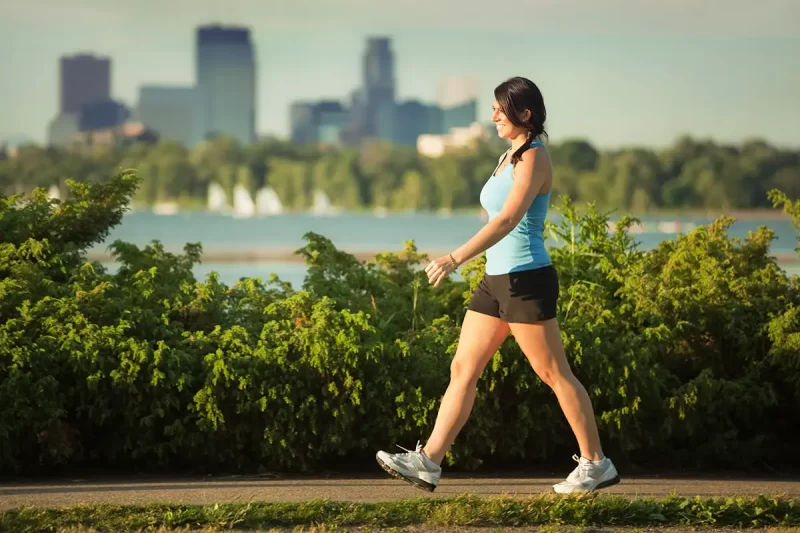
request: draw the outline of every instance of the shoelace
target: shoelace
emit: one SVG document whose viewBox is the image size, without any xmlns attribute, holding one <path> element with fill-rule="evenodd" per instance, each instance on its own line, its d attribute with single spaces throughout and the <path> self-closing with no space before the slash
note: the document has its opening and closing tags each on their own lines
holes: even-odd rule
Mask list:
<svg viewBox="0 0 800 533">
<path fill-rule="evenodd" d="M 427 471 L 428 467 L 426 466 L 421 452 L 422 448 L 420 441 L 418 441 L 416 445 L 415 450 L 410 450 L 396 444 L 397 447 L 405 451 L 407 453 L 397 454 L 407 459 L 413 466 L 421 470 Z"/>
<path fill-rule="evenodd" d="M 415 454 L 419 453 L 422 448 L 420 441 L 419 442 L 418 440 L 416 445 L 415 450 L 410 450 L 401 446 L 396 444 L 397 447 L 405 451 L 406 453 L 399 455 L 406 455 Z"/>
<path fill-rule="evenodd" d="M 573 454 L 572 459 L 578 463 L 578 467 L 573 472 L 570 476 L 572 478 L 575 474 L 579 481 L 585 479 L 592 466 L 594 465 L 590 462 L 581 463 L 579 456 Z"/>
</svg>

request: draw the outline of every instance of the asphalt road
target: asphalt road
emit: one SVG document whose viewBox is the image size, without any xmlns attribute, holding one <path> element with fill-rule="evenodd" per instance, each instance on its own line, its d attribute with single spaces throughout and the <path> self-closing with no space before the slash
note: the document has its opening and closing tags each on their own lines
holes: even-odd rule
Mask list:
<svg viewBox="0 0 800 533">
<path fill-rule="evenodd" d="M 457 476 L 443 478 L 436 492 L 432 494 L 386 476 L 354 477 L 318 478 L 221 477 L 215 478 L 150 478 L 66 480 L 0 483 L 0 510 L 11 509 L 21 506 L 53 507 L 103 503 L 118 504 L 172 503 L 193 504 L 207 504 L 250 501 L 293 502 L 317 499 L 358 502 L 375 502 L 424 497 L 453 497 L 459 495 L 497 496 L 502 495 L 531 495 L 550 492 L 552 484 L 562 480 L 555 478 L 500 478 Z M 628 477 L 616 486 L 604 489 L 605 493 L 647 497 L 657 497 L 675 494 L 684 496 L 785 495 L 800 498 L 800 480 L 779 480 L 757 479 Z"/>
</svg>

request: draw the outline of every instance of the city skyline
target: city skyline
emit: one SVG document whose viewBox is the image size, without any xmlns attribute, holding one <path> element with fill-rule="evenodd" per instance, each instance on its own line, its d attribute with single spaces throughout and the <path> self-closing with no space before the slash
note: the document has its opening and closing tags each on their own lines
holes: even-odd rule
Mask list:
<svg viewBox="0 0 800 533">
<path fill-rule="evenodd" d="M 444 138 L 484 136 L 486 130 L 479 125 L 477 117 L 477 94 L 475 82 L 471 77 L 443 77 L 437 87 L 437 103 L 431 103 L 413 99 L 402 100 L 397 98 L 396 90 L 395 59 L 391 38 L 383 36 L 370 36 L 365 40 L 362 58 L 362 77 L 360 86 L 353 88 L 347 97 L 336 100 L 292 101 L 290 105 L 290 141 L 297 143 L 313 143 L 327 145 L 347 145 L 356 146 L 371 138 L 406 146 L 416 146 L 420 152 L 440 151 L 430 147 L 430 142 L 439 145 L 448 141 Z M 423 140 L 428 136 L 435 136 L 436 140 Z M 472 135 L 466 134 L 465 129 L 473 131 Z"/>
<path fill-rule="evenodd" d="M 685 1 L 644 14 L 628 2 L 610 1 L 605 24 L 587 34 L 587 3 L 574 24 L 550 2 L 529 2 L 557 25 L 538 32 L 522 31 L 516 24 L 506 29 L 489 24 L 481 30 L 474 2 L 460 3 L 466 23 L 444 22 L 444 1 L 428 6 L 431 17 L 420 17 L 415 26 L 404 13 L 379 26 L 375 9 L 345 27 L 337 27 L 337 20 L 354 14 L 353 1 L 334 13 L 320 13 L 301 19 L 296 7 L 286 8 L 281 25 L 253 2 L 234 2 L 233 6 L 254 11 L 251 17 L 234 13 L 224 17 L 202 6 L 184 16 L 175 10 L 181 2 L 166 2 L 165 15 L 153 21 L 146 39 L 140 38 L 143 21 L 140 7 L 100 8 L 98 2 L 80 0 L 72 14 L 61 13 L 67 24 L 51 36 L 52 20 L 33 17 L 27 6 L 0 6 L 0 45 L 11 52 L 0 58 L 0 137 L 21 134 L 43 143 L 48 119 L 57 113 L 57 58 L 86 52 L 112 59 L 112 97 L 134 108 L 141 85 L 184 86 L 193 82 L 193 33 L 199 24 L 243 24 L 251 29 L 257 61 L 256 133 L 288 137 L 291 101 L 341 100 L 361 81 L 361 57 L 365 40 L 376 33 L 390 36 L 396 59 L 397 99 L 436 103 L 438 80 L 448 76 L 474 76 L 479 86 L 478 120 L 489 121 L 492 87 L 510 75 L 527 75 L 541 86 L 548 106 L 549 130 L 553 138 L 582 137 L 603 148 L 634 144 L 664 146 L 683 133 L 730 143 L 757 136 L 779 145 L 799 145 L 800 43 L 796 7 L 787 2 L 766 1 L 757 11 L 736 0 L 736 9 L 724 10 L 722 2 L 709 2 L 722 16 L 714 22 L 708 5 L 694 9 L 692 19 L 678 23 Z M 87 35 L 87 25 L 106 24 Z M 705 32 L 699 31 L 698 19 L 709 25 Z M 632 12 L 613 22 L 625 9 Z M 655 25 L 663 30 L 646 35 Z M 81 8 L 98 8 L 90 15 Z M 582 2 L 567 1 L 573 8 Z"/>
<path fill-rule="evenodd" d="M 112 98 L 111 87 L 112 59 L 87 53 L 59 59 L 59 84 L 60 104 L 58 114 L 48 123 L 47 146 L 63 147 L 75 144 L 118 143 L 136 139 L 154 141 L 160 138 L 180 142 L 191 148 L 204 139 L 222 135 L 231 136 L 243 145 L 255 142 L 256 77 L 255 58 L 249 28 L 235 26 L 207 25 L 196 28 L 195 79 L 191 85 L 182 87 L 145 84 L 139 86 L 139 99 L 134 105 L 127 105 Z"/>
</svg>

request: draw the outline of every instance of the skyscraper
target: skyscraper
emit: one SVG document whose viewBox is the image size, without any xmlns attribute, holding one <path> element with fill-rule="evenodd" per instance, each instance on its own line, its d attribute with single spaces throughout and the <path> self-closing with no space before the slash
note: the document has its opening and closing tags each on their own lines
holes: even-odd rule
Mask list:
<svg viewBox="0 0 800 533">
<path fill-rule="evenodd" d="M 59 112 L 48 124 L 48 143 L 52 146 L 62 146 L 70 143 L 81 129 L 81 121 L 85 127 L 93 126 L 99 111 L 103 109 L 108 110 L 110 100 L 110 78 L 111 62 L 109 58 L 98 57 L 88 54 L 61 57 L 59 63 Z"/>
<path fill-rule="evenodd" d="M 119 102 L 111 100 L 106 100 L 85 104 L 82 109 L 79 119 L 79 129 L 82 131 L 89 131 L 109 128 L 120 125 L 130 118 L 130 109 L 125 105 Z"/>
<path fill-rule="evenodd" d="M 293 102 L 290 107 L 290 137 L 293 143 L 303 144 L 316 142 L 316 129 L 314 111 L 314 104 L 309 102 Z"/>
<path fill-rule="evenodd" d="M 221 135 L 230 136 L 245 144 L 252 143 L 255 139 L 255 107 L 256 77 L 254 52 L 248 28 L 212 25 L 198 28 L 197 35 L 197 61 L 196 65 L 197 85 L 206 122 L 206 137 Z"/>
<path fill-rule="evenodd" d="M 109 58 L 102 58 L 84 54 L 71 57 L 62 57 L 60 61 L 60 114 L 73 113 L 80 113 L 84 105 L 109 100 L 110 96 L 110 75 L 111 63 Z"/>
<path fill-rule="evenodd" d="M 372 37 L 367 40 L 367 49 L 364 56 L 363 73 L 364 104 L 366 108 L 366 127 L 365 136 L 378 136 L 394 130 L 395 94 L 394 59 L 390 44 L 390 39 L 383 37 Z"/>
<path fill-rule="evenodd" d="M 189 147 L 193 146 L 202 141 L 206 133 L 206 127 L 203 112 L 204 108 L 199 97 L 200 93 L 193 87 L 159 86 L 142 86 L 140 92 L 137 112 L 139 120 L 147 127 L 157 132 L 161 139 L 178 141 Z"/>
<path fill-rule="evenodd" d="M 416 100 L 411 100 L 397 104 L 395 108 L 395 127 L 392 140 L 395 144 L 410 146 L 417 146 L 418 136 L 426 134 L 442 134 L 442 111 L 438 106 L 424 103 Z"/>
</svg>

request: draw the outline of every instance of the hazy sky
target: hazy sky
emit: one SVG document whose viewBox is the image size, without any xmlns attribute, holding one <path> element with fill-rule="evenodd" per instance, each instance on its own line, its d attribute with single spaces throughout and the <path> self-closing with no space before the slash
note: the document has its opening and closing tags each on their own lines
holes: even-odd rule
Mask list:
<svg viewBox="0 0 800 533">
<path fill-rule="evenodd" d="M 730 142 L 758 136 L 782 146 L 800 147 L 800 0 L 517 0 L 491 3 L 484 0 L 405 0 L 398 2 L 357 0 L 0 0 L 0 137 L 23 135 L 44 142 L 48 122 L 58 110 L 58 56 L 87 51 L 112 57 L 112 96 L 135 106 L 140 84 L 192 84 L 194 77 L 194 28 L 205 23 L 245 24 L 251 28 L 256 49 L 258 74 L 257 127 L 259 133 L 288 134 L 288 104 L 293 100 L 346 97 L 359 83 L 365 37 L 385 34 L 393 38 L 399 97 L 435 101 L 438 80 L 444 75 L 473 75 L 480 81 L 479 119 L 489 121 L 493 86 L 511 75 L 525 75 L 542 88 L 548 109 L 548 128 L 553 139 L 581 136 L 601 147 L 668 144 L 683 133 Z"/>
</svg>

